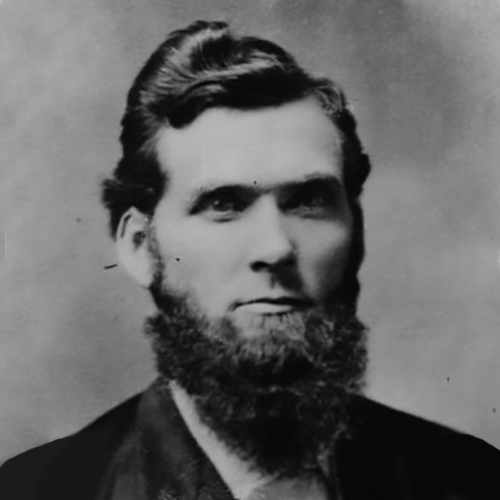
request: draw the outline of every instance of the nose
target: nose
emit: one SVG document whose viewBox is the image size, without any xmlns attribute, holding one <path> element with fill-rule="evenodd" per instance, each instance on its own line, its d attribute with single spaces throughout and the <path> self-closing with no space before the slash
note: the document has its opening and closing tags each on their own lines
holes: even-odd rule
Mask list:
<svg viewBox="0 0 500 500">
<path fill-rule="evenodd" d="M 276 270 L 279 268 L 287 267 L 294 263 L 296 258 L 294 245 L 291 236 L 287 230 L 285 218 L 274 200 L 270 199 L 262 199 L 256 210 L 254 223 L 256 228 L 254 241 L 252 241 L 250 266 L 253 271 L 268 270 Z"/>
</svg>

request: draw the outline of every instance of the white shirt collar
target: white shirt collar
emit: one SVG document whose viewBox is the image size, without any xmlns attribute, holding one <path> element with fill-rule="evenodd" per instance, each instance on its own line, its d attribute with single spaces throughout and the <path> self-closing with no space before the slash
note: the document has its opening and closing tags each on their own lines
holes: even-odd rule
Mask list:
<svg viewBox="0 0 500 500">
<path fill-rule="evenodd" d="M 211 461 L 223 480 L 237 500 L 247 500 L 253 492 L 271 481 L 273 477 L 267 477 L 254 470 L 251 465 L 244 461 L 228 448 L 224 443 L 220 441 L 216 434 L 201 421 L 197 413 L 192 400 L 186 392 L 173 381 L 170 386 L 173 398 L 188 428 L 200 447 Z"/>
</svg>

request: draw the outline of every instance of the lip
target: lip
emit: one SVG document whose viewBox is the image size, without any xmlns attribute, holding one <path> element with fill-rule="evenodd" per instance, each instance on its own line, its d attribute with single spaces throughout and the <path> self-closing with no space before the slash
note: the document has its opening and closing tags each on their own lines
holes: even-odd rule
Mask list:
<svg viewBox="0 0 500 500">
<path fill-rule="evenodd" d="M 264 313 L 283 312 L 311 307 L 312 301 L 306 298 L 289 296 L 282 296 L 278 297 L 262 297 L 245 301 L 237 302 L 234 309 L 242 308 L 249 311 Z"/>
</svg>

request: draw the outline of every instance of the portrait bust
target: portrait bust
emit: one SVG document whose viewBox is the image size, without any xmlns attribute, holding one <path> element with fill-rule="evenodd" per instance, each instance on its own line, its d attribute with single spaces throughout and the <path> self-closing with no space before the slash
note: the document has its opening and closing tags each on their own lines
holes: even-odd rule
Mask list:
<svg viewBox="0 0 500 500">
<path fill-rule="evenodd" d="M 352 108 L 337 82 L 306 71 L 286 49 L 262 37 L 239 34 L 224 21 L 198 21 L 171 33 L 149 58 L 130 88 L 121 131 L 122 155 L 113 173 L 102 183 L 102 200 L 109 212 L 109 228 L 116 247 L 119 266 L 150 294 L 155 310 L 144 326 L 156 360 L 157 378 L 149 388 L 106 413 L 79 432 L 27 452 L 5 463 L 0 473 L 0 489 L 17 499 L 68 498 L 96 499 L 219 498 L 250 500 L 258 498 L 414 498 L 471 499 L 491 490 L 498 452 L 484 441 L 377 402 L 365 394 L 368 328 L 358 316 L 359 272 L 365 253 L 362 193 L 372 165 L 362 146 Z"/>
</svg>

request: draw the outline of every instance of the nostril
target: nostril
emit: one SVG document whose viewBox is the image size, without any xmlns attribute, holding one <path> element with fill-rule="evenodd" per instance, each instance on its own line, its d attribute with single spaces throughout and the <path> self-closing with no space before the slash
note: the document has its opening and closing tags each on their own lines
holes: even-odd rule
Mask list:
<svg viewBox="0 0 500 500">
<path fill-rule="evenodd" d="M 267 258 L 259 259 L 254 260 L 251 264 L 252 271 L 256 271 L 267 270 L 277 272 L 293 266 L 296 260 L 295 252 L 291 251 L 286 254 L 274 259 Z"/>
<path fill-rule="evenodd" d="M 272 286 L 279 284 L 282 288 L 293 290 L 301 290 L 303 285 L 298 266 L 297 259 L 295 252 L 291 251 L 291 252 L 279 259 L 272 262 L 264 260 L 255 260 L 251 265 L 251 271 L 261 276 L 265 276 L 270 281 Z"/>
</svg>

